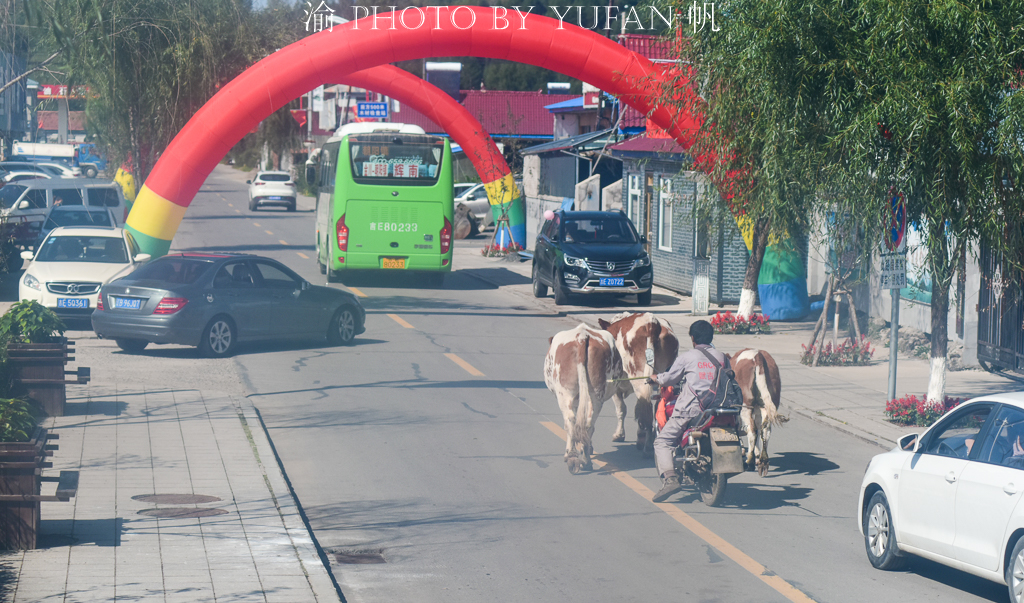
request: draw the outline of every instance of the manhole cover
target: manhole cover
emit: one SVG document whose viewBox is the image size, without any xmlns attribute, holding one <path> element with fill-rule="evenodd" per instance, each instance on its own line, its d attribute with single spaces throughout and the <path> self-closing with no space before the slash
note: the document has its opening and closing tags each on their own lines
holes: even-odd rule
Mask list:
<svg viewBox="0 0 1024 603">
<path fill-rule="evenodd" d="M 137 495 L 132 497 L 133 500 L 137 500 L 142 502 L 160 504 L 197 504 L 221 501 L 218 497 L 206 495 L 184 494 L 154 494 L 150 495 Z"/>
<path fill-rule="evenodd" d="M 163 508 L 159 509 L 148 509 L 137 512 L 137 514 L 166 519 L 173 518 L 178 519 L 207 517 L 226 514 L 226 510 L 218 508 Z"/>
<path fill-rule="evenodd" d="M 382 564 L 386 562 L 381 550 L 376 551 L 337 551 L 331 552 L 337 564 Z"/>
</svg>

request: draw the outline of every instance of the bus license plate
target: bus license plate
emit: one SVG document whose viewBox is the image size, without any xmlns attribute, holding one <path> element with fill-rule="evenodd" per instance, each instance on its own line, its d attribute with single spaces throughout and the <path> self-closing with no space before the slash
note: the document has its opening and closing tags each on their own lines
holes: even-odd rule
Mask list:
<svg viewBox="0 0 1024 603">
<path fill-rule="evenodd" d="M 600 278 L 599 285 L 602 286 L 624 286 L 624 278 Z"/>
<path fill-rule="evenodd" d="M 109 296 L 113 303 L 113 307 L 119 309 L 141 309 L 141 299 L 137 298 L 128 298 Z"/>
<path fill-rule="evenodd" d="M 57 303 L 57 308 L 66 308 L 89 309 L 89 298 L 58 298 Z"/>
<path fill-rule="evenodd" d="M 382 269 L 405 269 L 405 258 L 382 258 Z"/>
</svg>

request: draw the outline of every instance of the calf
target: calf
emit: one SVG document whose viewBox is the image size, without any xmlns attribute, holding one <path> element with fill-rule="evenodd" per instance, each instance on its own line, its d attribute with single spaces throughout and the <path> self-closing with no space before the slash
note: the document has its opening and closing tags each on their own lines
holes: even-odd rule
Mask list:
<svg viewBox="0 0 1024 603">
<path fill-rule="evenodd" d="M 545 383 L 550 391 L 554 392 L 563 415 L 567 441 L 565 457 L 570 473 L 577 474 L 583 469 L 591 470 L 592 440 L 595 423 L 605 401 L 614 396 L 616 405 L 624 410 L 624 402 L 611 380 L 622 376 L 622 363 L 610 333 L 581 324 L 575 328 L 561 332 L 549 339 L 550 345 L 544 364 Z"/>
<path fill-rule="evenodd" d="M 613 317 L 611 323 L 602 319 L 598 320 L 599 326 L 613 335 L 616 348 L 621 357 L 625 374 L 630 378 L 646 377 L 669 370 L 678 353 L 679 345 L 669 323 L 650 313 L 623 313 Z M 623 399 L 631 393 L 635 393 L 637 400 L 634 411 L 638 426 L 636 447 L 643 451 L 644 457 L 653 457 L 654 427 L 654 410 L 651 402 L 652 390 L 646 379 L 631 380 L 618 383 L 618 392 Z M 624 421 L 625 410 L 623 403 L 619 426 L 612 441 L 624 441 Z M 654 349 L 654 368 L 647 364 L 645 351 L 649 348 Z"/>
<path fill-rule="evenodd" d="M 765 351 L 747 348 L 735 353 L 731 358 L 731 365 L 743 396 L 743 407 L 740 418 L 748 439 L 748 448 L 745 463 L 747 467 L 752 469 L 756 466 L 758 472 L 763 478 L 769 472 L 767 447 L 773 425 L 780 425 L 789 419 L 778 412 L 781 402 L 781 384 L 778 367 L 771 355 Z M 759 453 L 754 454 L 759 443 Z"/>
</svg>

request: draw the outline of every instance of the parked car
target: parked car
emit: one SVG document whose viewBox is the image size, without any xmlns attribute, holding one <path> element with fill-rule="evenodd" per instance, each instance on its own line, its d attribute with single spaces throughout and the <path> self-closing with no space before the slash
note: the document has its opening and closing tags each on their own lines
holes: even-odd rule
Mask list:
<svg viewBox="0 0 1024 603">
<path fill-rule="evenodd" d="M 255 211 L 262 206 L 284 206 L 289 211 L 296 211 L 297 188 L 288 172 L 280 171 L 260 171 L 253 180 L 248 180 L 249 188 L 249 211 Z"/>
<path fill-rule="evenodd" d="M 129 273 L 150 259 L 149 254 L 142 254 L 129 233 L 122 228 L 72 227 L 55 227 L 35 252 L 22 251 L 22 258 L 30 261 L 19 283 L 19 298 L 34 300 L 65 317 L 88 317 L 96 307 L 98 292 L 105 282 Z"/>
<path fill-rule="evenodd" d="M 953 409 L 922 434 L 910 434 L 901 438 L 894 450 L 874 456 L 866 468 L 858 503 L 858 515 L 869 561 L 876 568 L 886 570 L 898 569 L 910 553 L 1008 586 L 1011 602 L 1024 602 L 1024 507 L 1020 504 L 1024 488 L 1024 391 L 978 397 Z"/>
<path fill-rule="evenodd" d="M 483 231 L 494 223 L 493 215 L 484 184 L 480 183 L 456 183 L 455 188 L 455 198 L 454 203 L 456 208 L 461 204 L 466 205 L 469 210 L 469 217 L 471 221 L 471 235 Z"/>
<path fill-rule="evenodd" d="M 4 184 L 26 180 L 43 179 L 48 179 L 52 177 L 50 175 L 42 172 L 16 171 L 13 171 L 2 174 L 1 178 Z"/>
<path fill-rule="evenodd" d="M 8 184 L 0 189 L 0 216 L 6 217 L 8 223 L 42 222 L 52 206 L 73 206 L 110 209 L 117 222 L 116 226 L 122 226 L 127 216 L 128 209 L 120 187 L 109 180 L 80 178 L 53 178 L 30 180 Z M 39 230 L 24 229 L 19 229 L 15 236 L 18 245 L 34 245 Z M 17 234 L 24 230 L 24 234 Z"/>
<path fill-rule="evenodd" d="M 647 240 L 638 234 L 632 222 L 621 212 L 582 212 L 560 211 L 554 213 L 554 217 L 546 221 L 536 239 L 532 272 L 533 292 L 536 297 L 546 297 L 548 287 L 552 287 L 556 305 L 567 304 L 569 294 L 625 295 L 636 294 L 638 305 L 650 305 L 653 270 L 650 256 L 644 249 Z"/>
<path fill-rule="evenodd" d="M 365 330 L 365 311 L 355 296 L 345 291 L 311 284 L 277 261 L 253 255 L 237 254 L 193 254 L 183 253 L 158 258 L 124 278 L 106 284 L 101 291 L 99 306 L 92 316 L 93 329 L 99 337 L 113 339 L 122 350 L 139 353 L 150 343 L 196 345 L 206 356 L 223 357 L 232 354 L 238 342 L 271 339 L 325 339 L 333 345 L 349 344 Z"/>
<path fill-rule="evenodd" d="M 36 172 L 45 174 L 50 177 L 62 177 L 63 173 L 60 169 L 47 166 L 34 162 L 24 161 L 0 161 L 0 170 L 8 172 Z"/>
<path fill-rule="evenodd" d="M 52 162 L 32 162 L 36 165 L 51 171 L 53 177 L 71 178 L 83 176 L 81 168 L 74 166 L 68 166 L 60 163 Z"/>
<path fill-rule="evenodd" d="M 103 227 L 114 228 L 117 223 L 112 211 L 105 208 L 95 208 L 80 206 L 58 206 L 51 208 L 41 223 L 38 241 L 34 247 L 38 247 L 49 233 L 56 228 L 74 226 Z"/>
</svg>

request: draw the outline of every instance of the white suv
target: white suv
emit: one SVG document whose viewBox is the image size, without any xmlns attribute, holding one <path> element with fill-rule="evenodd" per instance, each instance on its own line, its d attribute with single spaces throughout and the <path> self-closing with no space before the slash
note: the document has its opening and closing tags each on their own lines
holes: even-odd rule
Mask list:
<svg viewBox="0 0 1024 603">
<path fill-rule="evenodd" d="M 255 179 L 247 181 L 249 185 L 249 211 L 255 211 L 262 206 L 281 206 L 286 207 L 288 211 L 296 211 L 297 188 L 289 173 L 284 171 L 262 171 L 257 173 Z"/>
</svg>

